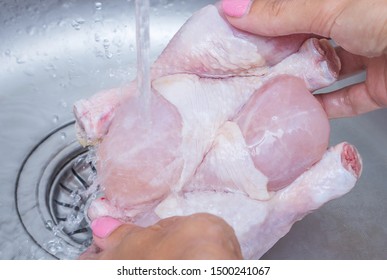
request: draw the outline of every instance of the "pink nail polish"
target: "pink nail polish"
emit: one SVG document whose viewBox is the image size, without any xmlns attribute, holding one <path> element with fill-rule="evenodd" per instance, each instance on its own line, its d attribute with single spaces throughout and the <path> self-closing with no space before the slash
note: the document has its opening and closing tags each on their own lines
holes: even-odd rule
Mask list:
<svg viewBox="0 0 387 280">
<path fill-rule="evenodd" d="M 242 17 L 247 14 L 250 9 L 251 4 L 252 0 L 222 0 L 222 8 L 224 12 L 227 16 L 236 17 Z"/>
<path fill-rule="evenodd" d="M 93 232 L 93 235 L 100 238 L 105 238 L 109 236 L 113 231 L 123 224 L 123 223 L 113 218 L 109 217 L 102 217 L 95 220 L 91 223 L 91 228 Z"/>
</svg>

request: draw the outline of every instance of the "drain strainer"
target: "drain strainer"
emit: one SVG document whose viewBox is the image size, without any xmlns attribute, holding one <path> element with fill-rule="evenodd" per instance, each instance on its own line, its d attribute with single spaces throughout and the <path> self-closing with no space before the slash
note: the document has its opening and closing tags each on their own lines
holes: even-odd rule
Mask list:
<svg viewBox="0 0 387 280">
<path fill-rule="evenodd" d="M 43 249 L 56 258 L 63 259 L 74 259 L 91 244 L 92 234 L 85 216 L 85 207 L 89 199 L 93 198 L 96 188 L 92 185 L 95 172 L 88 150 L 80 146 L 76 140 L 74 129 L 74 121 L 58 128 L 43 139 L 34 147 L 24 161 L 19 171 L 16 183 L 15 196 L 18 214 L 23 226 L 32 239 Z"/>
</svg>

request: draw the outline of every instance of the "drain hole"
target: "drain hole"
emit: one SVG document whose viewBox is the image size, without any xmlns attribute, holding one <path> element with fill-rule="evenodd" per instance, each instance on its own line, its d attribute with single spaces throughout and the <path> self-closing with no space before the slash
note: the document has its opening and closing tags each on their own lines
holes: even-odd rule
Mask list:
<svg viewBox="0 0 387 280">
<path fill-rule="evenodd" d="M 92 235 L 85 212 L 86 205 L 95 195 L 99 188 L 92 184 L 96 171 L 92 163 L 92 157 L 90 152 L 80 146 L 76 139 L 73 121 L 57 129 L 48 135 L 32 149 L 20 168 L 15 188 L 15 198 L 19 217 L 24 228 L 33 241 L 53 257 L 61 259 L 71 259 L 76 258 L 91 244 Z M 60 136 L 64 134 L 68 136 L 64 139 Z"/>
<path fill-rule="evenodd" d="M 91 232 L 88 224 L 85 218 L 85 206 L 90 196 L 88 192 L 87 192 L 90 187 L 92 179 L 90 178 L 94 173 L 86 153 L 77 156 L 66 163 L 55 177 L 52 184 L 51 194 L 49 196 L 49 204 L 55 225 L 60 225 L 62 233 L 68 236 L 73 241 L 86 247 L 90 245 L 91 237 Z"/>
</svg>

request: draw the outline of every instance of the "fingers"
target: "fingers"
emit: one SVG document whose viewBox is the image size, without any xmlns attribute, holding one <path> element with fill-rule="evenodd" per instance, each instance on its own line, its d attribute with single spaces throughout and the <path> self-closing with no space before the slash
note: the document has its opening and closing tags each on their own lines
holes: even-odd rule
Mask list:
<svg viewBox="0 0 387 280">
<path fill-rule="evenodd" d="M 222 7 L 230 22 L 232 24 L 238 28 L 254 33 L 269 36 L 276 36 L 297 33 L 314 33 L 322 36 L 329 37 L 330 28 L 333 24 L 335 19 L 343 8 L 341 3 L 346 1 L 328 0 L 321 1 L 311 0 L 304 1 L 298 0 L 266 0 L 246 1 L 224 0 L 222 3 Z M 243 8 L 246 10 L 244 13 Z"/>
<path fill-rule="evenodd" d="M 367 73 L 365 82 L 350 86 L 331 93 L 316 95 L 316 97 L 320 102 L 324 108 L 329 118 L 349 117 L 361 114 L 378 109 L 383 108 L 387 106 L 387 58 L 364 58 L 350 54 L 342 50 L 339 54 L 343 64 L 343 70 L 340 76 L 351 74 L 366 67 L 366 73 Z"/>
<path fill-rule="evenodd" d="M 375 101 L 369 91 L 365 82 L 359 84 L 353 85 L 331 93 L 325 94 L 316 95 L 316 97 L 321 103 L 329 118 L 334 118 L 349 117 L 354 116 L 378 109 L 383 107 Z"/>
<path fill-rule="evenodd" d="M 187 217 L 173 217 L 162 220 L 150 227 L 144 228 L 128 224 L 123 224 L 111 218 L 107 217 L 98 219 L 93 222 L 92 227 L 94 234 L 94 244 L 79 259 L 242 259 L 241 250 L 233 229 L 222 219 L 209 214 L 195 214 Z"/>
<path fill-rule="evenodd" d="M 312 33 L 329 38 L 333 38 L 336 42 L 347 50 L 353 53 L 369 57 L 375 57 L 387 52 L 387 33 L 386 16 L 387 2 L 384 0 L 359 0 L 355 1 L 345 0 L 258 0 L 252 1 L 222 0 L 222 8 L 224 12 L 228 17 L 229 22 L 237 28 L 256 34 L 268 36 L 276 36 L 300 33 Z"/>
</svg>

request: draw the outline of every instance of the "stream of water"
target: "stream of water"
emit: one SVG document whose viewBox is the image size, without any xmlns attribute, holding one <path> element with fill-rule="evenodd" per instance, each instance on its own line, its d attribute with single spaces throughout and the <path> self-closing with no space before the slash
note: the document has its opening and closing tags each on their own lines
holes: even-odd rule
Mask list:
<svg viewBox="0 0 387 280">
<path fill-rule="evenodd" d="M 146 119 L 150 119 L 150 103 L 151 93 L 150 70 L 150 60 L 149 56 L 150 48 L 149 16 L 149 0 L 136 0 L 135 4 L 136 16 L 136 30 L 137 52 L 137 86 L 138 94 L 141 99 L 143 108 L 143 115 Z"/>
</svg>

